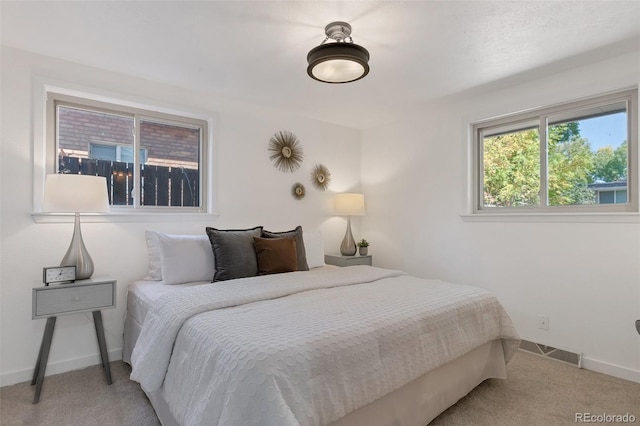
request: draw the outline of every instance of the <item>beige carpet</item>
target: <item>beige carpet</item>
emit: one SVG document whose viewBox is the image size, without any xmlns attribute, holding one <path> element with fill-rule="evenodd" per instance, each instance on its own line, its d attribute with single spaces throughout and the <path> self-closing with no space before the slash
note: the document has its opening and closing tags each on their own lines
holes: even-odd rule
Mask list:
<svg viewBox="0 0 640 426">
<path fill-rule="evenodd" d="M 567 364 L 519 351 L 508 367 L 509 378 L 505 380 L 487 380 L 468 395 L 433 421 L 430 425 L 484 425 L 488 426 L 515 425 L 566 425 L 575 424 L 575 413 L 620 415 L 629 414 L 635 416 L 636 423 L 640 425 L 640 384 L 635 383 L 580 369 Z M 102 369 L 98 366 L 45 378 L 40 404 L 32 405 L 34 388 L 27 382 L 0 389 L 0 424 L 5 425 L 53 425 L 57 426 L 128 425 L 159 425 L 158 421 L 145 396 L 137 384 L 128 380 L 129 367 L 119 361 L 111 363 L 114 384 L 107 387 Z"/>
</svg>

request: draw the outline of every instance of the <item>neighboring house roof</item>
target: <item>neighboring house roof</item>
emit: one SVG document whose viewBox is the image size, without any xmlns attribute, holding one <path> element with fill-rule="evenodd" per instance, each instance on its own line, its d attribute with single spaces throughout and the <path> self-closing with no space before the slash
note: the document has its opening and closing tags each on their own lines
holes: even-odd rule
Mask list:
<svg viewBox="0 0 640 426">
<path fill-rule="evenodd" d="M 627 189 L 627 181 L 606 182 L 602 182 L 590 184 L 588 186 L 589 189 L 592 189 L 597 191 L 608 190 Z"/>
</svg>

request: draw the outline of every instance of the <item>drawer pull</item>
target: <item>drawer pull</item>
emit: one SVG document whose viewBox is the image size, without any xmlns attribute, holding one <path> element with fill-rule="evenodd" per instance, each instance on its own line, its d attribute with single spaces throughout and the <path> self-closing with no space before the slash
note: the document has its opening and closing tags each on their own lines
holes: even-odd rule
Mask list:
<svg viewBox="0 0 640 426">
<path fill-rule="evenodd" d="M 72 299 L 76 302 L 79 302 L 81 300 L 80 296 L 76 296 Z"/>
</svg>

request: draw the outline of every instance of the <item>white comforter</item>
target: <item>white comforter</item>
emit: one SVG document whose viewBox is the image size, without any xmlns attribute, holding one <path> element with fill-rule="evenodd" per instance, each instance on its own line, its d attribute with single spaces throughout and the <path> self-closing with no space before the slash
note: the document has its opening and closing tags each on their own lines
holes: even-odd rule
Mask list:
<svg viewBox="0 0 640 426">
<path fill-rule="evenodd" d="M 182 292 L 159 298 L 147 316 L 132 356 L 132 379 L 140 382 L 146 392 L 155 392 L 161 388 L 175 418 L 184 425 L 318 425 L 327 424 L 405 385 L 420 376 L 491 340 L 502 338 L 506 361 L 510 359 L 517 348 L 519 338 L 508 316 L 495 297 L 483 289 L 411 277 L 399 272 L 370 267 L 349 267 L 248 278 L 188 288 Z"/>
</svg>

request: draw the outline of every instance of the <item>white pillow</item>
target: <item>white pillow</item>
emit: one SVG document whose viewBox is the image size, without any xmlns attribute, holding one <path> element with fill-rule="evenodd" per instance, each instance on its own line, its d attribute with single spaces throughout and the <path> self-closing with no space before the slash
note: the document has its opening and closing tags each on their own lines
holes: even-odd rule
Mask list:
<svg viewBox="0 0 640 426">
<path fill-rule="evenodd" d="M 162 281 L 161 258 L 158 240 L 157 238 L 158 232 L 150 231 L 145 231 L 145 236 L 148 250 L 148 254 L 149 266 L 148 275 L 144 279 L 149 280 Z"/>
<path fill-rule="evenodd" d="M 215 271 L 215 261 L 213 251 L 207 235 L 176 235 L 157 233 L 157 238 L 161 260 L 162 280 L 163 284 L 177 284 L 200 281 L 212 281 Z"/>
<path fill-rule="evenodd" d="M 317 267 L 325 266 L 324 257 L 324 246 L 322 237 L 320 233 L 312 233 L 304 232 L 303 237 L 305 248 L 307 261 L 309 269 Z"/>
</svg>

